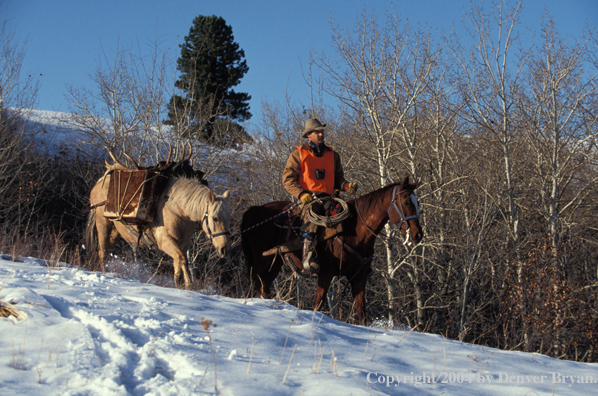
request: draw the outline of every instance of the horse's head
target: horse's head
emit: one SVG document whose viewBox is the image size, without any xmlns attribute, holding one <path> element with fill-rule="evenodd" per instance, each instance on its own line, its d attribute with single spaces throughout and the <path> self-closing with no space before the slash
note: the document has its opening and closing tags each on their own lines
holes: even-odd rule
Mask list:
<svg viewBox="0 0 598 396">
<path fill-rule="evenodd" d="M 398 226 L 405 240 L 404 244 L 419 243 L 423 237 L 423 232 L 421 227 L 417 197 L 415 196 L 414 191 L 417 186 L 417 180 L 412 185 L 409 181 L 409 176 L 406 176 L 404 180 L 400 185 L 396 185 L 393 190 L 392 200 L 388 210 L 389 220 Z"/>
<path fill-rule="evenodd" d="M 203 230 L 210 239 L 219 256 L 223 257 L 231 251 L 230 230 L 230 223 L 232 215 L 228 199 L 230 195 L 228 190 L 221 196 L 215 195 L 211 190 L 208 199 L 208 203 L 206 213 L 202 221 L 202 226 Z"/>
</svg>

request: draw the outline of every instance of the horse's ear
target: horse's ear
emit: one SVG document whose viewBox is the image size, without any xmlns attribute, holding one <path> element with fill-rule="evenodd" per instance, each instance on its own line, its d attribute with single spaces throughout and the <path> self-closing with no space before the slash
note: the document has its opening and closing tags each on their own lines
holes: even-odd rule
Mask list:
<svg viewBox="0 0 598 396">
<path fill-rule="evenodd" d="M 210 189 L 208 196 L 208 201 L 210 204 L 214 203 L 215 199 L 215 195 L 213 191 L 211 190 Z"/>
<path fill-rule="evenodd" d="M 230 191 L 228 190 L 226 190 L 223 195 L 224 200 L 225 199 L 228 199 L 230 196 Z"/>
</svg>

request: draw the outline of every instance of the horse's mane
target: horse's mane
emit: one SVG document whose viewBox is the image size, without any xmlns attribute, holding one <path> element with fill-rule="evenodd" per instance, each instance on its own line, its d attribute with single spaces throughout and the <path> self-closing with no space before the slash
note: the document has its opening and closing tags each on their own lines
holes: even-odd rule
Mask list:
<svg viewBox="0 0 598 396">
<path fill-rule="evenodd" d="M 387 191 L 397 185 L 399 185 L 403 182 L 394 182 L 382 188 L 373 191 L 350 201 L 355 206 L 359 205 L 358 209 L 361 212 L 369 212 L 373 207 L 378 206 L 380 202 L 383 198 Z"/>
<path fill-rule="evenodd" d="M 208 197 L 211 192 L 211 189 L 203 184 L 196 178 L 175 177 L 170 180 L 166 189 L 168 191 L 169 201 L 177 206 L 181 208 L 185 208 L 188 212 L 197 214 L 199 217 L 207 210 Z"/>
</svg>

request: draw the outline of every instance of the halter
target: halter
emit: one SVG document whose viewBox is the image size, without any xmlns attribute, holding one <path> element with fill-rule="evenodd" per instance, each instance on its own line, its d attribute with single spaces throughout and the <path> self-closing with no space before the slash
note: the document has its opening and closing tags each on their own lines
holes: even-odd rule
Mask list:
<svg viewBox="0 0 598 396">
<path fill-rule="evenodd" d="M 209 226 L 208 217 L 208 212 L 206 209 L 206 212 L 201 222 L 202 223 L 206 222 L 205 223 L 205 227 L 207 231 L 207 235 L 209 236 L 211 240 L 217 237 L 225 235 L 229 235 L 230 237 L 230 232 L 228 231 L 221 232 L 219 233 L 213 234 Z"/>
<path fill-rule="evenodd" d="M 416 215 L 406 217 L 401 209 L 403 208 L 402 202 L 403 201 L 399 200 L 399 204 L 401 208 L 398 207 L 396 203 L 396 198 L 398 197 L 397 188 L 400 186 L 396 185 L 393 190 L 391 203 L 388 208 L 387 212 L 390 218 L 390 212 L 393 207 L 399 216 L 400 216 L 401 220 L 398 225 L 399 231 L 403 223 L 407 223 L 406 238 L 405 243 L 409 242 L 409 227 L 407 222 L 412 219 L 420 219 L 418 204 L 414 194 L 411 194 L 411 199 L 415 206 L 416 210 Z"/>
</svg>

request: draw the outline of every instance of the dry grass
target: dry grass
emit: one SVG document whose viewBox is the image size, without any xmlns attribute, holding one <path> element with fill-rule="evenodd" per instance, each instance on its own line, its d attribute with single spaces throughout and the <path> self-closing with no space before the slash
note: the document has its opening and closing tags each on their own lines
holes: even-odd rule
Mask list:
<svg viewBox="0 0 598 396">
<path fill-rule="evenodd" d="M 0 317 L 7 318 L 11 316 L 12 316 L 19 320 L 23 320 L 26 318 L 25 314 L 24 314 L 12 304 L 11 303 L 0 300 Z"/>
<path fill-rule="evenodd" d="M 83 259 L 78 247 L 72 245 L 65 242 L 65 233 L 56 231 L 46 228 L 40 227 L 38 231 L 29 235 L 23 235 L 19 234 L 18 227 L 10 228 L 4 227 L 0 227 L 0 250 L 3 254 L 4 258 L 13 261 L 22 261 L 19 257 L 34 257 L 46 260 L 49 266 L 57 266 L 59 262 L 64 262 L 79 267 L 83 266 Z"/>
</svg>

